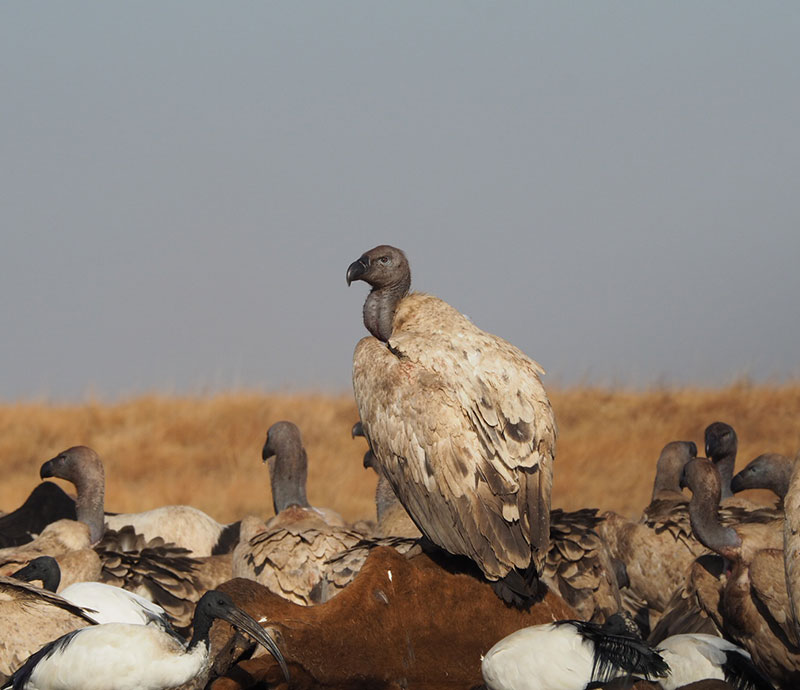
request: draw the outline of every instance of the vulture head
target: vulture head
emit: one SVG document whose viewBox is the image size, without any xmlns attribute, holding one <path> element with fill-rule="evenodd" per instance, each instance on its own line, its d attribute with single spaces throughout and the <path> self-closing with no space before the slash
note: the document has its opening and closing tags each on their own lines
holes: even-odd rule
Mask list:
<svg viewBox="0 0 800 690">
<path fill-rule="evenodd" d="M 54 477 L 64 479 L 74 484 L 79 490 L 88 482 L 104 486 L 104 472 L 103 465 L 98 455 L 90 448 L 86 446 L 74 446 L 62 452 L 42 465 L 40 469 L 40 475 L 42 479 Z"/>
<path fill-rule="evenodd" d="M 742 490 L 759 488 L 770 490 L 783 499 L 788 491 L 793 464 L 791 459 L 786 456 L 776 453 L 764 453 L 754 459 L 734 477 L 731 483 L 732 492 L 737 493 Z"/>
<path fill-rule="evenodd" d="M 42 465 L 40 470 L 41 479 L 53 477 L 64 479 L 74 484 L 77 490 L 76 509 L 77 520 L 89 526 L 91 543 L 96 544 L 104 535 L 104 499 L 105 483 L 103 463 L 95 451 L 85 446 L 74 446 L 62 452 Z"/>
<path fill-rule="evenodd" d="M 679 482 L 683 469 L 688 461 L 697 456 L 697 448 L 695 443 L 690 441 L 673 441 L 664 446 L 658 458 L 656 476 L 654 483 L 653 500 L 657 498 L 664 492 L 680 492 Z"/>
<path fill-rule="evenodd" d="M 394 315 L 398 304 L 409 292 L 411 281 L 410 266 L 403 251 L 388 245 L 380 245 L 366 252 L 348 267 L 346 277 L 348 286 L 355 280 L 361 280 L 373 287 L 364 304 L 363 311 L 364 325 L 373 336 L 384 342 L 388 342 L 392 332 Z"/>
<path fill-rule="evenodd" d="M 409 289 L 411 280 L 409 263 L 403 251 L 389 245 L 380 245 L 366 252 L 348 267 L 346 278 L 348 285 L 357 280 L 361 280 L 371 285 L 373 289 L 378 290 L 403 286 L 405 291 Z"/>
<path fill-rule="evenodd" d="M 729 425 L 723 422 L 714 422 L 705 429 L 705 447 L 706 457 L 715 461 L 726 456 L 735 455 L 737 451 L 737 436 L 733 428 Z"/>
<path fill-rule="evenodd" d="M 309 507 L 306 495 L 307 469 L 307 455 L 302 443 L 299 429 L 293 422 L 281 421 L 270 426 L 262 452 L 262 461 L 268 462 L 275 513 L 277 514 L 291 505 Z"/>
<path fill-rule="evenodd" d="M 737 450 L 737 434 L 731 426 L 723 422 L 714 422 L 705 429 L 705 442 L 706 456 L 712 460 L 717 468 L 721 477 L 722 499 L 732 497 L 731 484 Z"/>
</svg>

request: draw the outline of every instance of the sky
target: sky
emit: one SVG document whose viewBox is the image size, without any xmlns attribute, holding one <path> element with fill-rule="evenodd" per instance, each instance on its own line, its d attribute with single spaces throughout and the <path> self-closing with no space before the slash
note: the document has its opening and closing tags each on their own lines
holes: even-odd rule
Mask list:
<svg viewBox="0 0 800 690">
<path fill-rule="evenodd" d="M 544 385 L 723 386 L 741 378 L 778 383 L 800 377 L 800 4 L 789 2 L 513 2 L 463 1 L 193 2 L 45 2 L 0 4 L 0 325 L 0 400 L 115 400 L 146 393 L 195 394 L 229 390 L 348 392 L 351 385 L 352 349 L 365 332 L 360 316 L 367 285 L 344 283 L 347 266 L 374 245 L 389 243 L 407 251 L 415 289 L 439 295 L 479 325 L 517 345 L 549 371 Z"/>
</svg>

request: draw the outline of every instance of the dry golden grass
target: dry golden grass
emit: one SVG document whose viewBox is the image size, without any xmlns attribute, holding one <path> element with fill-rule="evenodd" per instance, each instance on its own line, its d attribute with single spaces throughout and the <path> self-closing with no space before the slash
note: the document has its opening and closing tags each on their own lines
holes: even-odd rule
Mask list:
<svg viewBox="0 0 800 690">
<path fill-rule="evenodd" d="M 266 516 L 272 513 L 267 473 L 259 458 L 267 427 L 280 419 L 292 420 L 300 427 L 309 456 L 309 501 L 339 510 L 350 520 L 373 516 L 374 475 L 361 467 L 365 441 L 349 437 L 358 413 L 350 396 L 280 395 L 240 392 L 195 398 L 147 396 L 112 404 L 90 402 L 74 405 L 34 403 L 0 404 L 0 458 L 4 479 L 0 493 L 0 508 L 8 510 L 18 506 L 37 482 L 39 465 L 70 445 L 85 444 L 96 449 L 106 463 L 108 509 L 123 512 L 138 511 L 165 504 L 189 503 L 226 522 L 250 513 Z M 552 506 L 570 509 L 591 505 L 636 516 L 649 499 L 657 455 L 669 440 L 695 440 L 701 450 L 704 426 L 719 419 L 734 425 L 739 436 L 739 468 L 756 455 L 768 451 L 794 455 L 800 445 L 800 382 L 777 386 L 737 385 L 720 390 L 682 389 L 641 392 L 576 388 L 550 391 L 560 429 Z"/>
</svg>

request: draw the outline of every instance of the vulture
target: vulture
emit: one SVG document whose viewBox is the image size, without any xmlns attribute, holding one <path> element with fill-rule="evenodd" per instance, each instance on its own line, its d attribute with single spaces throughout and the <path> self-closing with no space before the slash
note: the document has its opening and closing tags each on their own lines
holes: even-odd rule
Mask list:
<svg viewBox="0 0 800 690">
<path fill-rule="evenodd" d="M 318 604 L 331 598 L 349 583 L 355 573 L 348 568 L 333 570 L 326 562 L 329 558 L 357 544 L 365 535 L 354 529 L 346 527 L 340 515 L 331 510 L 312 507 L 306 498 L 307 458 L 298 427 L 290 421 L 280 421 L 269 427 L 261 458 L 268 463 L 275 515 L 265 524 L 255 517 L 249 516 L 242 521 L 239 543 L 233 551 L 233 576 L 253 579 L 283 597 L 302 605 Z"/>
<path fill-rule="evenodd" d="M 784 687 L 797 687 L 800 682 L 800 649 L 792 619 L 784 569 L 783 542 L 783 529 L 773 524 L 746 523 L 734 526 L 723 526 L 717 513 L 721 492 L 721 478 L 712 462 L 705 458 L 695 458 L 685 466 L 684 481 L 693 493 L 689 508 L 692 528 L 698 539 L 706 546 L 721 556 L 730 564 L 717 608 L 721 618 L 721 629 L 726 638 L 734 640 L 749 652 L 757 666 Z"/>
<path fill-rule="evenodd" d="M 524 606 L 539 594 L 539 579 L 548 549 L 550 532 L 550 500 L 557 429 L 553 411 L 540 379 L 544 369 L 517 348 L 501 338 L 485 332 L 444 301 L 423 293 L 409 293 L 411 278 L 409 263 L 402 250 L 383 244 L 367 252 L 349 266 L 346 275 L 347 284 L 360 279 L 372 286 L 363 308 L 364 323 L 370 334 L 356 345 L 353 363 L 354 393 L 363 429 L 379 466 L 417 527 L 429 540 L 446 551 L 471 558 L 505 601 Z"/>
<path fill-rule="evenodd" d="M 148 539 L 128 525 L 116 530 L 106 529 L 104 512 L 104 475 L 102 463 L 92 448 L 75 445 L 43 464 L 40 470 L 41 477 L 57 477 L 74 483 L 77 490 L 76 509 L 79 522 L 71 524 L 84 532 L 83 540 L 76 547 L 92 546 L 102 565 L 100 581 L 132 591 L 161 605 L 179 627 L 188 627 L 196 603 L 203 592 L 230 578 L 232 554 L 224 554 L 195 558 L 189 550 L 158 537 Z M 57 555 L 51 550 L 40 549 L 35 555 Z M 60 521 L 48 527 L 45 532 L 55 526 L 70 521 Z M 85 533 L 88 526 L 88 539 Z"/>
<path fill-rule="evenodd" d="M 219 547 L 224 543 L 230 542 L 238 528 L 238 524 L 224 525 L 192 506 L 166 506 L 139 513 L 121 514 L 109 514 L 92 509 L 98 504 L 104 504 L 105 479 L 103 463 L 95 451 L 85 446 L 75 446 L 64 451 L 41 467 L 40 474 L 42 478 L 51 477 L 65 479 L 73 483 L 77 489 L 76 512 L 79 520 L 85 521 L 80 515 L 91 515 L 95 517 L 89 524 L 93 542 L 99 541 L 106 527 L 117 532 L 127 526 L 131 526 L 148 541 L 159 538 L 187 549 L 192 557 L 202 557 L 224 552 Z"/>
</svg>

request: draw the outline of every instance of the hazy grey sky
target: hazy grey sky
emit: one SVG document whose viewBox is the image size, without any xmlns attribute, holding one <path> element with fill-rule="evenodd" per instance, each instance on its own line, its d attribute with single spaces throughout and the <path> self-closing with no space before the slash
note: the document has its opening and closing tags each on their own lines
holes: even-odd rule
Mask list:
<svg viewBox="0 0 800 690">
<path fill-rule="evenodd" d="M 349 390 L 352 348 L 365 332 L 360 319 L 366 285 L 344 285 L 348 263 L 378 243 L 394 243 L 410 255 L 415 288 L 443 297 L 485 329 L 506 337 L 544 365 L 549 385 L 586 381 L 643 386 L 656 382 L 722 385 L 742 375 L 779 381 L 800 376 L 800 4 L 792 2 L 374 2 L 193 2 L 178 3 L 3 3 L 0 7 L 0 195 L 3 247 L 0 257 L 1 399 L 83 399 L 89 390 L 110 399 L 153 390 L 190 393 L 228 388 Z"/>
</svg>

